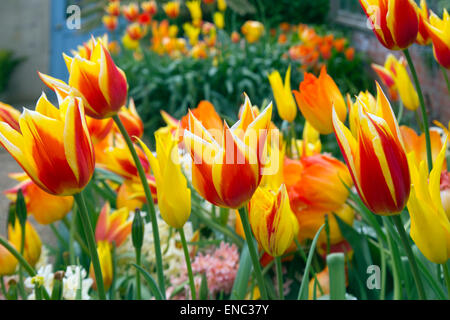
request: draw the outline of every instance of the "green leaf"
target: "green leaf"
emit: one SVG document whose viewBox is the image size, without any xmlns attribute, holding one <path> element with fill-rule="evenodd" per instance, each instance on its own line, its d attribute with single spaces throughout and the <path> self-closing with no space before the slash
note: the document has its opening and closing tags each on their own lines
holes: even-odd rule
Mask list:
<svg viewBox="0 0 450 320">
<path fill-rule="evenodd" d="M 308 298 L 309 273 L 310 271 L 313 255 L 314 257 L 315 250 L 318 240 L 319 236 L 321 232 L 325 226 L 325 224 L 323 224 L 319 229 L 316 234 L 312 242 L 308 256 L 307 261 L 304 272 L 301 284 L 299 291 L 297 300 L 307 300 Z"/>
<path fill-rule="evenodd" d="M 132 265 L 136 268 L 138 272 L 140 272 L 143 276 L 145 280 L 146 280 L 150 290 L 154 296 L 156 300 L 164 300 L 161 292 L 152 276 L 145 270 L 141 267 L 133 263 Z"/>
<path fill-rule="evenodd" d="M 328 255 L 326 259 L 329 270 L 330 294 L 330 300 L 345 300 L 346 286 L 345 261 L 345 257 L 343 253 L 333 253 Z"/>
<path fill-rule="evenodd" d="M 251 273 L 252 267 L 252 263 L 249 252 L 248 248 L 247 243 L 245 243 L 242 250 L 240 258 L 239 267 L 233 286 L 231 293 L 230 300 L 241 300 L 245 298 Z"/>
</svg>

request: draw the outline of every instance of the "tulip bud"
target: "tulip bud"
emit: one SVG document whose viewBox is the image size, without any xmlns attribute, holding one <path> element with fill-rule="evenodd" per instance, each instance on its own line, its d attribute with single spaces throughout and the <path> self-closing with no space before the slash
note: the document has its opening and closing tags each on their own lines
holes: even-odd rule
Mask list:
<svg viewBox="0 0 450 320">
<path fill-rule="evenodd" d="M 139 209 L 136 209 L 135 212 L 133 221 L 132 226 L 132 241 L 134 248 L 138 250 L 142 247 L 144 234 L 145 226 Z"/>
</svg>

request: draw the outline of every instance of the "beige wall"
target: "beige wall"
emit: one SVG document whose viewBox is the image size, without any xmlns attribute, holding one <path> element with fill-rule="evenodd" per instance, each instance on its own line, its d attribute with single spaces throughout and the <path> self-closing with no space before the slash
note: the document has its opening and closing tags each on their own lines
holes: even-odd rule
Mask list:
<svg viewBox="0 0 450 320">
<path fill-rule="evenodd" d="M 0 0 L 0 48 L 4 48 L 13 50 L 16 56 L 24 56 L 28 59 L 20 65 L 14 72 L 5 95 L 2 99 L 18 107 L 22 105 L 27 105 L 36 101 L 43 89 L 42 83 L 37 74 L 37 70 L 48 74 L 49 68 L 50 46 L 50 4 L 51 0 Z"/>
</svg>

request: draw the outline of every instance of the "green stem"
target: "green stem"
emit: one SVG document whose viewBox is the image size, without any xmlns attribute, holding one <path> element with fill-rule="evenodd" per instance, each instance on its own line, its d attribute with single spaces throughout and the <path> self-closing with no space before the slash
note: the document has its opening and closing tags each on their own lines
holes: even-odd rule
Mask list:
<svg viewBox="0 0 450 320">
<path fill-rule="evenodd" d="M 402 295 L 401 289 L 400 276 L 400 272 L 399 268 L 398 263 L 396 260 L 397 258 L 394 251 L 393 244 L 394 246 L 393 241 L 391 237 L 391 235 L 387 230 L 387 241 L 390 253 L 391 253 L 392 270 L 393 274 L 394 290 L 393 299 L 396 300 L 400 300 Z M 387 229 L 387 226 L 386 217 L 383 217 L 383 222 L 386 229 Z"/>
<path fill-rule="evenodd" d="M 408 49 L 404 49 L 403 51 L 407 60 L 414 80 L 420 103 L 423 121 L 423 127 L 425 135 L 426 142 L 427 156 L 428 168 L 430 172 L 432 168 L 432 159 L 431 144 L 429 128 L 428 117 L 427 113 L 424 99 L 422 91 L 418 78 L 413 62 L 409 53 Z"/>
<path fill-rule="evenodd" d="M 141 285 L 140 276 L 140 272 L 136 272 L 136 287 L 137 293 L 136 291 L 137 300 L 141 300 L 142 299 L 141 294 Z M 136 264 L 137 266 L 141 266 L 141 248 L 135 248 L 136 256 Z"/>
<path fill-rule="evenodd" d="M 146 175 L 131 139 L 123 124 L 117 114 L 112 117 L 123 137 L 129 149 L 132 156 L 141 180 L 146 198 L 147 213 L 150 214 L 150 218 L 152 225 L 152 230 L 154 241 L 155 252 L 156 260 L 156 264 L 159 288 L 165 299 L 165 283 L 164 279 L 162 257 L 159 232 L 153 200 L 150 189 L 148 184 Z"/>
<path fill-rule="evenodd" d="M 440 65 L 440 67 L 442 71 L 444 78 L 445 79 L 448 91 L 450 94 L 450 83 L 449 79 L 447 75 L 447 71 L 444 67 Z"/>
<path fill-rule="evenodd" d="M 444 276 L 447 288 L 448 297 L 450 300 L 450 277 L 448 267 L 447 268 L 447 263 L 444 263 L 442 264 Z"/>
<path fill-rule="evenodd" d="M 261 297 L 264 301 L 268 299 L 267 291 L 261 269 L 261 265 L 260 265 L 258 253 L 256 249 L 252 232 L 249 223 L 247 210 L 246 206 L 239 209 L 239 212 L 247 243 L 249 251 L 251 257 L 256 278 L 260 292 Z"/>
<path fill-rule="evenodd" d="M 193 300 L 197 300 L 196 295 L 195 284 L 192 270 L 190 257 L 184 232 L 184 228 L 180 228 L 178 229 L 180 236 L 185 257 L 185 258 L 188 274 L 191 292 L 192 301 Z"/>
<path fill-rule="evenodd" d="M 426 299 L 426 297 L 422 281 L 420 276 L 415 258 L 409 243 L 408 238 L 402 223 L 400 215 L 393 215 L 392 219 L 398 231 L 408 259 L 409 260 L 413 276 L 417 288 L 419 299 L 424 300 Z"/>
<path fill-rule="evenodd" d="M 84 242 L 84 240 L 83 240 L 78 232 L 74 231 L 75 232 L 74 236 L 76 240 L 80 246 L 83 251 L 87 254 L 89 254 L 89 250 L 87 246 Z M 71 228 L 71 223 L 73 222 L 69 222 L 65 216 L 62 220 L 62 221 L 66 227 L 66 228 L 70 230 Z M 75 213 L 77 212 L 73 211 L 72 214 L 72 219 L 74 219 L 76 218 Z M 73 223 L 75 224 L 75 220 Z M 75 226 L 74 227 L 75 229 Z"/>
<path fill-rule="evenodd" d="M 275 257 L 276 270 L 277 278 L 278 285 L 279 295 L 280 300 L 284 300 L 283 278 L 283 277 L 281 261 L 281 257 Z"/>
<path fill-rule="evenodd" d="M 24 300 L 27 300 L 27 297 L 25 291 L 23 275 L 23 269 L 22 265 L 19 265 L 19 290 L 20 294 Z M 24 255 L 25 248 L 26 234 L 26 223 L 24 223 L 21 227 L 21 238 L 20 253 L 23 257 Z"/>
<path fill-rule="evenodd" d="M 400 126 L 403 115 L 404 110 L 404 106 L 400 98 L 399 101 L 399 109 L 397 117 L 397 121 Z"/>
<path fill-rule="evenodd" d="M 1 292 L 4 298 L 6 298 L 7 294 L 6 289 L 4 282 L 4 277 L 2 276 L 0 276 L 0 286 Z"/>
<path fill-rule="evenodd" d="M 75 225 L 76 207 L 75 205 L 72 210 L 72 217 L 70 222 L 69 233 L 69 260 L 71 265 L 75 265 L 76 262 L 75 257 L 75 250 L 74 245 L 75 231 L 76 223 Z"/>
<path fill-rule="evenodd" d="M 74 198 L 77 204 L 79 216 L 80 216 L 88 245 L 89 252 L 93 267 L 95 276 L 97 289 L 100 300 L 106 300 L 106 298 L 104 286 L 102 273 L 95 240 L 94 232 L 89 216 L 84 198 L 81 192 L 73 195 Z"/>
</svg>

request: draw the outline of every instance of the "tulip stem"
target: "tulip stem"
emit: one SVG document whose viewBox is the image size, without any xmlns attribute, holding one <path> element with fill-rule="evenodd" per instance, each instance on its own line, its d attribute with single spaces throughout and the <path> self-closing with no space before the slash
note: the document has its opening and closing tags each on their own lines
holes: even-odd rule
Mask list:
<svg viewBox="0 0 450 320">
<path fill-rule="evenodd" d="M 23 275 L 23 267 L 21 263 L 19 266 L 19 286 L 18 284 L 20 294 L 24 300 L 27 300 L 27 297 L 25 291 Z M 25 248 L 26 234 L 26 221 L 25 223 L 21 223 L 21 236 L 20 253 L 23 257 L 24 255 Z"/>
<path fill-rule="evenodd" d="M 420 300 L 426 300 L 426 297 L 422 281 L 420 276 L 415 258 L 409 243 L 408 238 L 403 225 L 400 215 L 393 215 L 392 219 L 398 231 L 403 245 L 408 259 L 409 260 L 413 276 L 417 289 L 418 295 Z"/>
<path fill-rule="evenodd" d="M 137 300 L 141 300 L 142 299 L 141 294 L 141 282 L 140 280 L 141 274 L 140 272 L 136 272 L 136 287 L 137 293 L 136 291 Z M 141 248 L 139 247 L 140 248 L 135 248 L 136 258 L 136 264 L 137 266 L 141 266 Z"/>
<path fill-rule="evenodd" d="M 280 300 L 284 300 L 283 278 L 283 277 L 281 261 L 281 257 L 275 257 L 276 270 L 278 286 L 279 294 L 279 298 Z"/>
<path fill-rule="evenodd" d="M 448 299 L 450 299 L 450 278 L 449 271 L 447 265 L 447 263 L 444 263 L 442 264 L 444 276 L 447 288 Z"/>
<path fill-rule="evenodd" d="M 152 224 L 152 230 L 154 242 L 156 261 L 156 265 L 158 280 L 159 287 L 162 294 L 165 299 L 165 283 L 164 279 L 162 257 L 159 232 L 153 200 L 151 193 L 144 170 L 141 163 L 134 146 L 132 141 L 128 133 L 125 128 L 118 115 L 117 114 L 112 117 L 123 137 L 129 149 L 132 156 L 141 180 L 144 190 L 146 198 L 147 216 L 150 215 L 150 219 Z"/>
<path fill-rule="evenodd" d="M 428 170 L 431 171 L 432 167 L 432 161 L 431 142 L 429 128 L 428 117 L 427 113 L 424 99 L 421 87 L 418 78 L 413 62 L 409 53 L 408 49 L 404 49 L 403 51 L 407 60 L 414 80 L 420 103 L 423 121 L 423 129 L 425 134 L 426 144 L 427 156 Z"/>
<path fill-rule="evenodd" d="M 450 95 L 450 83 L 449 79 L 447 75 L 447 71 L 441 64 L 440 67 L 442 71 L 444 78 L 446 82 L 447 88 Z"/>
<path fill-rule="evenodd" d="M 248 245 L 249 252 L 252 260 L 253 266 L 255 272 L 256 278 L 260 292 L 261 297 L 264 301 L 268 299 L 267 291 L 261 269 L 261 266 L 259 262 L 259 258 L 258 253 L 256 249 L 252 232 L 249 223 L 247 209 L 245 205 L 239 209 L 239 213 L 244 231 L 246 240 Z"/>
<path fill-rule="evenodd" d="M 186 265 L 188 273 L 189 280 L 192 300 L 196 300 L 197 299 L 196 294 L 195 284 L 193 275 L 190 257 L 185 236 L 184 230 L 183 228 L 179 228 L 178 230 L 180 235 L 182 245 L 185 257 Z"/>
<path fill-rule="evenodd" d="M 72 195 L 77 203 L 78 212 L 81 219 L 87 242 L 90 256 L 94 271 L 99 299 L 106 300 L 106 296 L 104 286 L 102 272 L 98 255 L 94 234 L 93 228 L 90 220 L 85 201 L 82 193 Z"/>
</svg>

